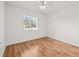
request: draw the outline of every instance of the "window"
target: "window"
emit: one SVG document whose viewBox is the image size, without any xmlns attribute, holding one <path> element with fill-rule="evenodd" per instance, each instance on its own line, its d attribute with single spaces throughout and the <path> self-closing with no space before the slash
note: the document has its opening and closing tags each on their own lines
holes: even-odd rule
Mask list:
<svg viewBox="0 0 79 59">
<path fill-rule="evenodd" d="M 24 16 L 24 30 L 37 30 L 38 28 L 38 17 L 30 16 Z"/>
</svg>

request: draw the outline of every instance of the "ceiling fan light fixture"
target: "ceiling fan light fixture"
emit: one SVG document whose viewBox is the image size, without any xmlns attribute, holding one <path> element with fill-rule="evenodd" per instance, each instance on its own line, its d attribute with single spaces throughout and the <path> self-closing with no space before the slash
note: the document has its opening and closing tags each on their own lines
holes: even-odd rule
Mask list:
<svg viewBox="0 0 79 59">
<path fill-rule="evenodd" d="M 43 8 L 41 5 L 40 7 L 41 11 Z"/>
<path fill-rule="evenodd" d="M 42 10 L 45 10 L 46 8 L 46 6 L 44 5 L 42 6 L 40 6 L 41 11 Z"/>
<path fill-rule="evenodd" d="M 42 6 L 43 8 L 44 11 L 46 8 L 46 6 L 45 5 Z"/>
<path fill-rule="evenodd" d="M 48 2 L 46 1 L 42 2 L 45 4 Z"/>
<path fill-rule="evenodd" d="M 41 10 L 45 10 L 46 8 L 46 1 L 43 1 L 41 2 L 42 4 L 40 7 Z"/>
</svg>

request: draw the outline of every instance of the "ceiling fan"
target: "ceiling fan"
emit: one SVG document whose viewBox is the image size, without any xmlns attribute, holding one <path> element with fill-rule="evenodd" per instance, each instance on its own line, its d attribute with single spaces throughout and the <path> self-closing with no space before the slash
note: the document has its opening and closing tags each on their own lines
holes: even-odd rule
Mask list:
<svg viewBox="0 0 79 59">
<path fill-rule="evenodd" d="M 46 10 L 47 1 L 40 1 L 41 5 L 40 4 L 40 9 L 44 11 L 45 10 Z"/>
</svg>

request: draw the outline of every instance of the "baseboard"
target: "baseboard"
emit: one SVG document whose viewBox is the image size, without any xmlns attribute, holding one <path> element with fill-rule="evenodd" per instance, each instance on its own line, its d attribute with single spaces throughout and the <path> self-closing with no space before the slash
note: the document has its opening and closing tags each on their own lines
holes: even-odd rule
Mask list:
<svg viewBox="0 0 79 59">
<path fill-rule="evenodd" d="M 48 38 L 57 40 L 58 41 L 68 44 L 74 46 L 79 47 L 79 45 L 77 44 L 72 43 L 67 41 L 61 40 L 60 40 L 57 38 L 53 37 L 53 38 L 48 36 Z"/>
<path fill-rule="evenodd" d="M 0 57 L 4 57 L 3 56 L 6 46 L 5 45 L 2 49 L 2 53 L 1 51 Z"/>
<path fill-rule="evenodd" d="M 32 38 L 28 40 L 18 42 L 14 43 L 15 44 L 16 44 L 28 41 L 39 39 L 41 38 L 42 40 L 44 38 L 56 40 L 64 43 L 67 44 L 74 46 L 79 47 L 79 45 L 72 43 L 62 40 L 56 39 L 58 38 L 54 38 L 47 36 L 40 36 L 42 37 L 38 37 Z M 13 45 L 14 44 L 12 44 L 10 44 L 6 46 Z"/>
<path fill-rule="evenodd" d="M 49 38 L 46 36 L 38 36 L 40 37 L 29 38 L 29 40 L 24 39 L 26 40 L 16 42 L 11 44 L 7 44 L 7 46 L 10 45 L 21 43 L 27 41 L 38 39 L 43 38 Z"/>
</svg>

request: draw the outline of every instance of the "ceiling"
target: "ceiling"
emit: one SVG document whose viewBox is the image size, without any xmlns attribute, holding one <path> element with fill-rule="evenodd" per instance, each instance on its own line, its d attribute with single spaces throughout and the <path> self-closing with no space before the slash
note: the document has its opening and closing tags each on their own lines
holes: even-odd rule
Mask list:
<svg viewBox="0 0 79 59">
<path fill-rule="evenodd" d="M 38 12 L 42 12 L 46 14 L 47 13 L 49 13 L 60 8 L 62 8 L 62 6 L 66 5 L 75 4 L 79 4 L 79 2 L 77 1 L 47 1 L 46 8 L 45 12 L 40 9 L 41 1 L 7 1 L 6 4 L 9 5 L 18 6 L 19 7 L 28 9 L 34 11 Z"/>
</svg>

